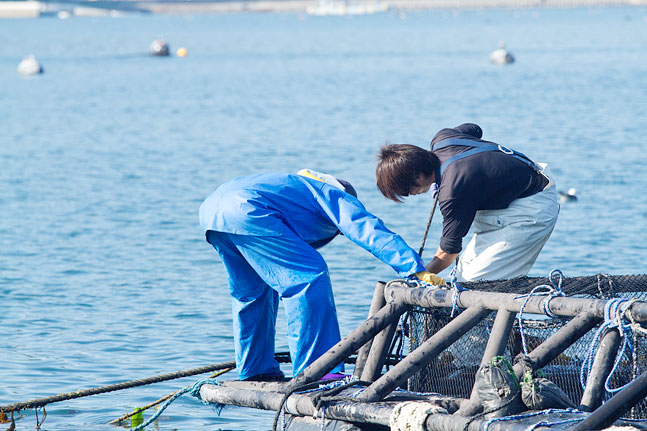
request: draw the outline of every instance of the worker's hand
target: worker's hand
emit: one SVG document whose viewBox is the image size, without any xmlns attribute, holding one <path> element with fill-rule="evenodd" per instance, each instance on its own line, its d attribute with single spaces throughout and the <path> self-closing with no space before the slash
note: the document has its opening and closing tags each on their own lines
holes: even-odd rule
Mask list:
<svg viewBox="0 0 647 431">
<path fill-rule="evenodd" d="M 438 286 L 446 286 L 446 281 L 442 278 L 431 272 L 426 271 L 422 271 L 409 276 L 409 280 L 416 282 L 422 282 L 421 284 L 425 285 Z"/>
</svg>

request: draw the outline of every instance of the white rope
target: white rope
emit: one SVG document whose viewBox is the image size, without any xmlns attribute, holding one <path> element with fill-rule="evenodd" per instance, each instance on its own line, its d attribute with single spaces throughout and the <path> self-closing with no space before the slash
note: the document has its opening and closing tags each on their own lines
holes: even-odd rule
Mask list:
<svg viewBox="0 0 647 431">
<path fill-rule="evenodd" d="M 444 414 L 448 414 L 447 410 L 439 406 L 427 402 L 417 401 L 408 401 L 396 405 L 391 414 L 389 423 L 390 431 L 429 431 L 426 427 L 426 421 L 428 416 L 439 413 Z"/>
</svg>

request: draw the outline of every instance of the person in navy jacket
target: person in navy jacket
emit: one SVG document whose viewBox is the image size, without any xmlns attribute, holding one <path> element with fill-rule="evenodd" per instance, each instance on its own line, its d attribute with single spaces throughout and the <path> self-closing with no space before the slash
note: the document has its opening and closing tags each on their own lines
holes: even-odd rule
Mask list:
<svg viewBox="0 0 647 431">
<path fill-rule="evenodd" d="M 276 173 L 259 174 L 235 178 L 223 184 L 208 196 L 199 209 L 200 223 L 206 239 L 218 252 L 226 268 L 232 301 L 237 370 L 240 380 L 270 380 L 284 377 L 274 356 L 275 325 L 279 298 L 283 301 L 287 317 L 288 343 L 295 376 L 340 340 L 340 333 L 327 265 L 316 249 L 328 243 L 340 233 L 390 266 L 402 277 L 412 277 L 434 285 L 445 284 L 443 279 L 427 272 L 419 255 L 398 235 L 386 228 L 381 220 L 367 211 L 357 198 L 355 190 L 348 182 L 311 170 L 301 170 L 298 174 Z M 342 370 L 343 364 L 332 370 L 333 374 Z"/>
<path fill-rule="evenodd" d="M 401 203 L 402 197 L 432 191 L 438 194 L 439 207 L 443 217 L 443 229 L 440 244 L 433 259 L 425 266 L 429 272 L 439 273 L 451 265 L 462 250 L 462 241 L 471 227 L 474 234 L 459 260 L 456 269 L 457 281 L 508 279 L 527 274 L 554 228 L 559 211 L 556 190 L 550 171 L 545 164 L 537 164 L 523 154 L 493 142 L 482 140 L 483 132 L 477 124 L 467 123 L 454 128 L 441 129 L 431 141 L 431 151 L 412 145 L 386 145 L 381 148 L 376 173 L 377 184 L 384 196 Z"/>
</svg>

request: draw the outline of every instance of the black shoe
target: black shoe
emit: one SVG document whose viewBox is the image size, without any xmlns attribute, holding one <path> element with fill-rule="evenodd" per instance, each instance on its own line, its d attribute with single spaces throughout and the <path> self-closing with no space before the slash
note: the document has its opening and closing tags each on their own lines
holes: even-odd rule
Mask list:
<svg viewBox="0 0 647 431">
<path fill-rule="evenodd" d="M 274 372 L 272 373 L 260 374 L 243 379 L 242 381 L 268 382 L 277 381 L 282 381 L 286 380 L 285 375 L 281 372 Z"/>
</svg>

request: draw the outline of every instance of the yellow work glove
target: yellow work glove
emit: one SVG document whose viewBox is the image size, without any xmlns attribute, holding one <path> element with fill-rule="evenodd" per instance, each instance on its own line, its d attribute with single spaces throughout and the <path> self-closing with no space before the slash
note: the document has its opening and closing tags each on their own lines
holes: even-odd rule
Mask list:
<svg viewBox="0 0 647 431">
<path fill-rule="evenodd" d="M 429 284 L 435 286 L 445 286 L 446 282 L 443 278 L 433 273 L 426 271 L 422 271 L 414 274 L 412 278 L 420 280 L 424 283 Z"/>
</svg>

